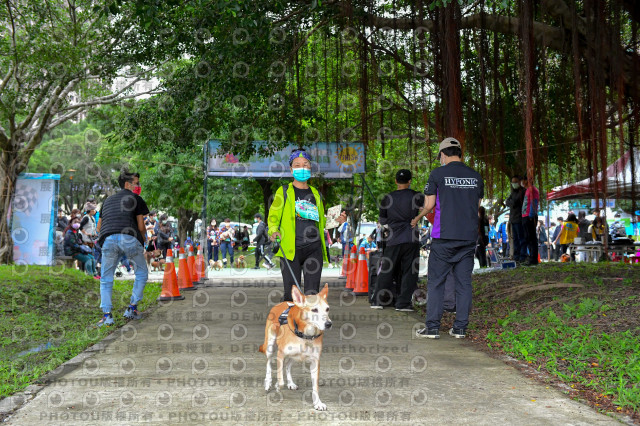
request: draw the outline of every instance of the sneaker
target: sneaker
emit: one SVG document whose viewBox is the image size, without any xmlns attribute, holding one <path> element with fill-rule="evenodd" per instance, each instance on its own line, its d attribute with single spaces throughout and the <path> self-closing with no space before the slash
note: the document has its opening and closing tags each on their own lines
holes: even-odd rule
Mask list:
<svg viewBox="0 0 640 426">
<path fill-rule="evenodd" d="M 98 327 L 106 326 L 110 326 L 114 324 L 114 321 L 111 313 L 105 313 L 102 318 L 96 325 Z"/>
<path fill-rule="evenodd" d="M 452 328 L 449 330 L 449 334 L 454 337 L 459 339 L 464 338 L 466 337 L 465 330 L 466 329 L 456 328 Z"/>
<path fill-rule="evenodd" d="M 260 266 L 257 265 L 252 268 L 254 269 L 260 269 Z"/>
<path fill-rule="evenodd" d="M 380 305 L 371 305 L 370 308 L 373 309 L 384 309 L 384 307 Z"/>
<path fill-rule="evenodd" d="M 416 332 L 416 336 L 418 337 L 434 339 L 439 339 L 439 329 L 429 329 L 425 328 L 421 329 Z"/>
<path fill-rule="evenodd" d="M 98 275 L 94 275 L 93 278 L 99 280 L 102 278 Z"/>
<path fill-rule="evenodd" d="M 414 309 L 410 307 L 405 307 L 407 308 L 398 308 L 394 309 L 397 311 L 404 312 L 414 312 Z"/>
<path fill-rule="evenodd" d="M 138 320 L 142 319 L 142 313 L 138 311 L 136 307 L 129 306 L 125 311 L 123 315 L 124 317 L 129 319 Z"/>
<path fill-rule="evenodd" d="M 134 275 L 135 273 L 133 269 L 127 271 L 128 275 Z"/>
<path fill-rule="evenodd" d="M 455 306 L 452 308 L 446 308 L 445 307 L 444 312 L 452 313 L 455 314 L 456 312 L 456 308 Z"/>
</svg>

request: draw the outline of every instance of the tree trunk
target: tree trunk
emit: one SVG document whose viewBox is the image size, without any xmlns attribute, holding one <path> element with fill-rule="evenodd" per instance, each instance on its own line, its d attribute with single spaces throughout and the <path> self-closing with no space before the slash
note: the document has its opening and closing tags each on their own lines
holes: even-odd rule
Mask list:
<svg viewBox="0 0 640 426">
<path fill-rule="evenodd" d="M 442 64 L 443 67 L 444 99 L 446 107 L 446 127 L 447 137 L 451 136 L 456 138 L 461 144 L 464 152 L 465 140 L 465 132 L 463 118 L 461 92 L 462 93 L 460 59 L 460 32 L 458 26 L 458 21 L 460 13 L 459 4 L 456 2 L 451 2 L 444 9 L 443 20 L 444 40 L 441 46 Z"/>
<path fill-rule="evenodd" d="M 25 169 L 25 165 L 18 162 L 18 156 L 9 154 L 8 150 L 2 153 L 0 167 L 0 264 L 13 264 L 13 240 L 11 235 L 10 220 L 11 207 L 16 187 L 16 181 L 19 174 Z M 8 146 L 15 146 L 15 144 L 11 144 Z"/>
<path fill-rule="evenodd" d="M 193 233 L 195 225 L 195 221 L 199 218 L 199 213 L 192 210 L 181 207 L 178 210 L 178 235 L 180 242 L 180 246 L 184 248 L 184 242 L 186 241 L 187 235 L 191 234 L 193 238 Z"/>
</svg>

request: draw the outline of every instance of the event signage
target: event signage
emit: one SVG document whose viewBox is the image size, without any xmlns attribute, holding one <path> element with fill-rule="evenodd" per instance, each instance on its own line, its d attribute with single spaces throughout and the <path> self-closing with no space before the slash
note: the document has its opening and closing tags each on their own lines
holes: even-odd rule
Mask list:
<svg viewBox="0 0 640 426">
<path fill-rule="evenodd" d="M 54 230 L 57 212 L 57 200 L 60 175 L 54 174 L 43 174 L 25 173 L 18 176 L 15 193 L 11 207 L 11 233 L 14 244 L 14 262 L 19 264 L 52 265 L 54 256 Z"/>
<path fill-rule="evenodd" d="M 262 178 L 290 178 L 291 174 L 288 159 L 293 150 L 297 149 L 297 145 L 291 144 L 285 148 L 275 152 L 268 157 L 264 157 L 257 154 L 252 155 L 247 161 L 242 161 L 232 152 L 220 152 L 220 141 L 210 140 L 208 148 L 208 177 Z M 312 175 L 333 179 L 349 179 L 355 174 L 364 173 L 366 160 L 364 144 L 359 142 L 318 142 L 304 148 L 312 156 Z M 268 145 L 265 141 L 252 142 L 256 152 Z"/>
</svg>

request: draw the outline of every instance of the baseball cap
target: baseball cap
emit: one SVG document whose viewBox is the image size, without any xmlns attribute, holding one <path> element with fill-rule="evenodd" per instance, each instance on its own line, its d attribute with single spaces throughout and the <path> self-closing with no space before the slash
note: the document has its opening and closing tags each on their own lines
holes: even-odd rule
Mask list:
<svg viewBox="0 0 640 426">
<path fill-rule="evenodd" d="M 396 180 L 397 182 L 402 184 L 407 183 L 412 179 L 412 174 L 410 170 L 406 169 L 400 169 L 396 174 Z"/>
<path fill-rule="evenodd" d="M 447 137 L 439 144 L 438 159 L 440 158 L 440 152 L 446 148 L 455 147 L 462 149 L 461 146 L 460 142 L 456 139 L 452 137 Z"/>
</svg>

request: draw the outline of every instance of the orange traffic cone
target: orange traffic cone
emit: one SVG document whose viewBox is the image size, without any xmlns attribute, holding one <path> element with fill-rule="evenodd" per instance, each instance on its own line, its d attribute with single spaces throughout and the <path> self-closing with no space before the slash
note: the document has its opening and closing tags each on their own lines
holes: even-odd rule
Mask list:
<svg viewBox="0 0 640 426">
<path fill-rule="evenodd" d="M 161 293 L 157 300 L 160 301 L 183 300 L 186 298 L 180 294 L 177 282 L 177 278 L 173 258 L 172 250 L 168 248 L 167 253 L 163 281 L 163 285 Z"/>
<path fill-rule="evenodd" d="M 339 278 L 347 278 L 348 274 L 348 272 L 350 253 L 347 251 L 343 250 L 343 258 L 342 267 Z"/>
<path fill-rule="evenodd" d="M 183 291 L 196 290 L 192 283 L 190 273 L 188 267 L 186 256 L 183 248 L 180 248 L 179 257 L 178 271 L 178 275 L 177 280 L 179 289 Z"/>
<path fill-rule="evenodd" d="M 368 267 L 366 258 L 365 249 L 361 246 L 358 258 L 357 274 L 355 280 L 355 284 L 354 295 L 368 295 L 368 286 L 369 282 L 368 275 Z"/>
<path fill-rule="evenodd" d="M 347 277 L 346 288 L 352 290 L 355 288 L 355 280 L 357 269 L 357 249 L 356 245 L 352 246 L 350 257 L 349 260 L 349 264 L 347 273 Z"/>
<path fill-rule="evenodd" d="M 193 249 L 193 246 L 189 245 L 188 248 L 188 253 L 187 262 L 190 275 L 192 282 L 194 285 L 199 281 L 197 277 L 197 274 L 195 268 L 195 257 Z"/>
<path fill-rule="evenodd" d="M 201 246 L 198 249 L 198 254 L 194 265 L 196 272 L 197 277 L 197 281 L 202 282 L 207 279 L 206 270 L 206 263 L 204 259 L 203 252 Z"/>
</svg>

